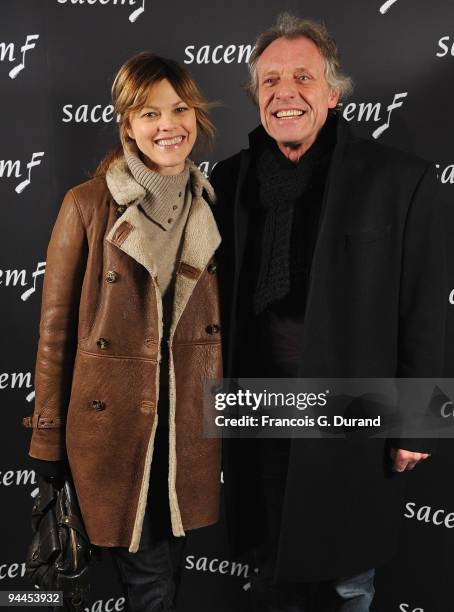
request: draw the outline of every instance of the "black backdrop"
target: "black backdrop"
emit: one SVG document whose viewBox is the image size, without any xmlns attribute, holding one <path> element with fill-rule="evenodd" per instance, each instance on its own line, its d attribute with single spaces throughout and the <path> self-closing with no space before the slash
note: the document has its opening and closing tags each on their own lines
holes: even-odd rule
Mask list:
<svg viewBox="0 0 454 612">
<path fill-rule="evenodd" d="M 2 122 L 0 149 L 0 189 L 2 209 L 2 239 L 0 243 L 1 339 L 0 385 L 2 422 L 0 452 L 0 591 L 32 588 L 24 576 L 24 556 L 30 535 L 29 520 L 32 501 L 37 492 L 35 476 L 27 461 L 28 431 L 21 427 L 21 417 L 33 411 L 33 378 L 41 293 L 47 243 L 64 191 L 87 179 L 102 156 L 116 142 L 116 125 L 108 94 L 114 73 L 125 59 L 138 51 L 148 49 L 186 63 L 209 99 L 223 103 L 213 112 L 218 131 L 216 146 L 210 151 L 198 151 L 194 158 L 208 174 L 215 162 L 235 152 L 247 143 L 247 134 L 258 122 L 257 111 L 240 88 L 247 76 L 246 61 L 256 35 L 271 24 L 282 9 L 323 21 L 338 41 L 346 71 L 353 77 L 356 87 L 351 99 L 344 102 L 344 115 L 361 134 L 435 161 L 448 201 L 454 192 L 454 171 L 452 101 L 454 90 L 454 3 L 450 0 L 337 0 L 278 1 L 200 0 L 193 2 L 138 0 L 2 0 L 0 7 L 0 75 Z M 381 612 L 450 612 L 454 609 L 451 573 L 454 537 L 453 527 L 454 491 L 451 484 L 454 458 L 447 443 L 440 454 L 402 477 L 408 478 L 407 504 L 402 510 L 403 534 L 399 556 L 378 574 L 375 609 Z M 229 558 L 222 523 L 189 536 L 179 611 L 247 610 L 249 576 L 255 569 Z M 97 565 L 89 611 L 124 610 L 124 598 L 108 558 Z M 447 340 L 452 336 L 454 291 L 446 295 L 449 311 Z M 446 340 L 447 376 L 451 375 L 454 347 Z M 453 249 L 449 249 L 450 289 L 454 288 Z M 450 245 L 454 231 L 454 217 L 450 209 L 447 232 Z M 446 523 L 436 524 L 439 518 L 447 517 Z"/>
</svg>

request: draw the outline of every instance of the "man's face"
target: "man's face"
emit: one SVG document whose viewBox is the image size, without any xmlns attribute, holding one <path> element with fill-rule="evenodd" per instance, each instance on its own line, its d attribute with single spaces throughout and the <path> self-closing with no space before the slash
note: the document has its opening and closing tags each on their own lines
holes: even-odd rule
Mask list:
<svg viewBox="0 0 454 612">
<path fill-rule="evenodd" d="M 294 39 L 279 38 L 269 45 L 262 54 L 257 62 L 258 90 L 258 100 L 262 125 L 270 136 L 277 142 L 281 151 L 289 148 L 298 152 L 298 158 L 312 145 L 326 120 L 329 108 L 336 108 L 339 97 L 338 92 L 330 89 L 325 77 L 325 60 L 315 44 L 305 37 Z"/>
</svg>

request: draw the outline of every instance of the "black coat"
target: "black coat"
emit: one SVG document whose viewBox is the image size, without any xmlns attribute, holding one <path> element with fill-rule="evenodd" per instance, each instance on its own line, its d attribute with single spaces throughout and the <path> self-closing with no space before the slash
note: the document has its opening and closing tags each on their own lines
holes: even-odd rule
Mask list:
<svg viewBox="0 0 454 612">
<path fill-rule="evenodd" d="M 439 377 L 443 375 L 443 353 L 447 291 L 444 228 L 444 209 L 433 164 L 381 144 L 356 137 L 342 118 L 338 119 L 337 140 L 327 178 L 308 288 L 301 355 L 301 375 L 306 378 L 341 377 Z M 403 505 L 403 486 L 412 473 L 392 473 L 389 455 L 390 440 L 331 440 L 321 439 L 292 439 L 280 535 L 276 577 L 289 580 L 319 580 L 357 573 L 386 562 L 396 550 Z M 244 192 L 251 161 L 249 150 L 245 150 L 216 165 L 211 178 L 218 200 L 214 210 L 223 241 L 218 253 L 225 368 L 225 377 L 242 377 L 239 357 L 248 341 L 248 326 L 239 315 L 245 289 L 240 290 L 240 273 L 243 267 L 248 225 L 251 220 L 251 195 Z M 261 508 L 254 506 L 255 474 L 248 467 L 249 440 L 229 441 L 225 443 L 224 464 L 228 528 L 236 554 L 247 547 Z M 424 450 L 415 441 L 391 444 L 412 450 Z"/>
</svg>

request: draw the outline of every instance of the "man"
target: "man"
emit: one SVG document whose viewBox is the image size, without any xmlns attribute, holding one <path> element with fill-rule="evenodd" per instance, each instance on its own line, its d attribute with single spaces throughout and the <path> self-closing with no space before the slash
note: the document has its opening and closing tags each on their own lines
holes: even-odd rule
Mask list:
<svg viewBox="0 0 454 612">
<path fill-rule="evenodd" d="M 250 59 L 250 90 L 260 110 L 261 125 L 249 135 L 250 148 L 216 165 L 211 177 L 218 199 L 215 212 L 223 240 L 218 256 L 226 372 L 227 377 L 304 377 L 308 378 L 433 377 L 442 376 L 445 290 L 445 265 L 442 212 L 433 165 L 383 145 L 355 137 L 335 108 L 352 86 L 341 70 L 336 44 L 323 26 L 284 13 L 271 29 L 259 36 Z M 401 514 L 404 473 L 428 457 L 429 447 L 417 440 L 353 439 L 322 439 L 230 440 L 225 445 L 225 473 L 228 526 L 237 553 L 252 546 L 259 572 L 251 587 L 254 610 L 366 612 L 374 596 L 374 569 L 395 553 Z"/>
</svg>

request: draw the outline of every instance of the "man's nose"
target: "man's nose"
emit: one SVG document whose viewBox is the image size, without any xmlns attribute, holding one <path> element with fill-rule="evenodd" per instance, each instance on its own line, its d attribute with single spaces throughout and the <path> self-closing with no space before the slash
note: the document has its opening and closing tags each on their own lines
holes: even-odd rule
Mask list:
<svg viewBox="0 0 454 612">
<path fill-rule="evenodd" d="M 297 94 L 297 90 L 293 80 L 284 80 L 282 79 L 279 83 L 275 91 L 275 97 L 280 100 L 293 99 Z"/>
</svg>

